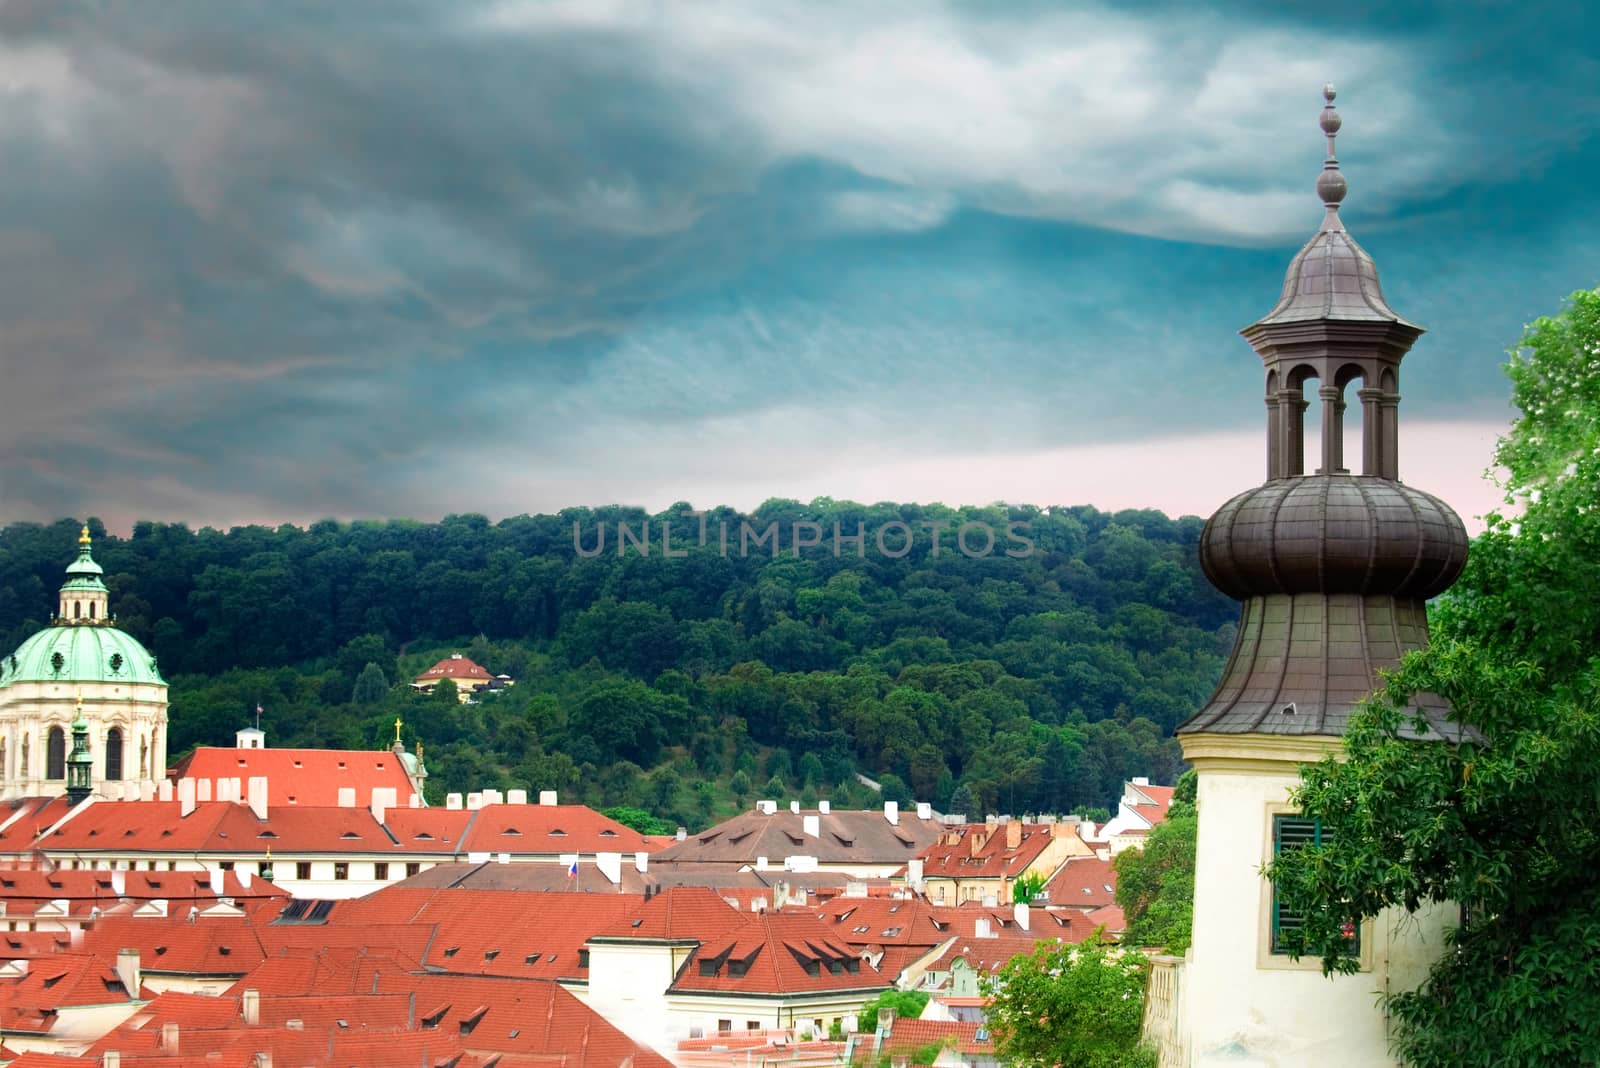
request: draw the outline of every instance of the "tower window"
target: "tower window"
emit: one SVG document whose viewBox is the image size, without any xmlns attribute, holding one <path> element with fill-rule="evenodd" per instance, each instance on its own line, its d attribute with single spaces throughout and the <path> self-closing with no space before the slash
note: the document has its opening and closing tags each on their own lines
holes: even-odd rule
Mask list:
<svg viewBox="0 0 1600 1068">
<path fill-rule="evenodd" d="M 50 729 L 47 738 L 47 765 L 46 778 L 52 780 L 65 779 L 65 758 L 66 754 L 65 737 L 63 730 L 58 726 Z"/>
<path fill-rule="evenodd" d="M 123 737 L 120 728 L 114 727 L 107 732 L 105 744 L 106 754 L 106 768 L 105 775 L 108 780 L 118 780 L 123 778 Z"/>
<path fill-rule="evenodd" d="M 1278 815 L 1273 817 L 1273 850 L 1275 855 L 1308 845 L 1318 846 L 1331 843 L 1333 839 L 1333 832 L 1322 824 L 1320 820 L 1297 815 Z M 1271 953 L 1275 955 L 1288 955 L 1284 937 L 1290 932 L 1300 930 L 1304 925 L 1304 915 L 1289 909 L 1281 904 L 1275 886 L 1272 895 Z M 1360 953 L 1360 933 L 1358 924 L 1348 923 L 1345 928 L 1345 954 L 1352 957 Z"/>
</svg>

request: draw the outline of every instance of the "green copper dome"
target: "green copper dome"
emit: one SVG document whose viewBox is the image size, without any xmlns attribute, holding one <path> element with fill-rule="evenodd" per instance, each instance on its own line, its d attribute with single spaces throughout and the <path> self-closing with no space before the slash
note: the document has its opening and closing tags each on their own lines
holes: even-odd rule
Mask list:
<svg viewBox="0 0 1600 1068">
<path fill-rule="evenodd" d="M 95 682 L 167 685 L 157 669 L 154 657 L 134 638 L 113 626 L 102 625 L 52 626 L 38 632 L 23 642 L 14 653 L 0 661 L 0 688 L 22 681 L 65 682 Z"/>
</svg>

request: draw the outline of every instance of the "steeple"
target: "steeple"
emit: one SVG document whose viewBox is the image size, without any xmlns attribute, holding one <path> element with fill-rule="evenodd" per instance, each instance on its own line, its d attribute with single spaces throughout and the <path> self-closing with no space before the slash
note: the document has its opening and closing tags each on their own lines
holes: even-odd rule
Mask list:
<svg viewBox="0 0 1600 1068">
<path fill-rule="evenodd" d="M 73 745 L 66 762 L 66 795 L 69 802 L 75 805 L 89 796 L 92 788 L 92 774 L 93 760 L 88 744 L 90 726 L 84 714 L 81 691 L 76 698 L 76 717 L 71 726 Z"/>
<path fill-rule="evenodd" d="M 78 557 L 66 570 L 66 580 L 60 590 L 58 611 L 55 623 L 59 625 L 105 624 L 110 622 L 108 603 L 109 592 L 102 579 L 103 569 L 92 559 L 92 540 L 86 523 L 78 539 Z"/>
<path fill-rule="evenodd" d="M 1399 364 L 1423 329 L 1399 317 L 1384 300 L 1373 260 L 1348 234 L 1339 213 L 1349 187 L 1335 154 L 1335 137 L 1342 125 L 1329 84 L 1320 118 L 1328 152 L 1315 187 L 1325 213 L 1318 231 L 1291 261 L 1277 306 L 1242 332 L 1264 363 L 1268 434 L 1266 483 L 1230 499 L 1208 521 L 1199 546 L 1202 565 L 1213 586 L 1244 603 L 1237 644 L 1213 700 L 1178 731 L 1338 735 L 1354 704 L 1378 686 L 1377 672 L 1427 641 L 1425 601 L 1449 587 L 1465 564 L 1467 541 L 1462 521 L 1443 501 L 1398 482 L 1397 424 Z M 1361 474 L 1351 474 L 1342 457 L 1346 390 L 1355 384 L 1364 415 Z M 1314 378 L 1322 406 L 1320 463 L 1312 474 L 1304 471 L 1304 385 Z"/>
</svg>

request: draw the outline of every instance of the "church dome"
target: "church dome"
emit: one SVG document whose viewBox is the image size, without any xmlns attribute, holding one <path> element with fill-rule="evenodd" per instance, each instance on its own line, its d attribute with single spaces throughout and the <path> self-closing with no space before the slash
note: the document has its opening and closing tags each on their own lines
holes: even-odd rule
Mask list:
<svg viewBox="0 0 1600 1068">
<path fill-rule="evenodd" d="M 0 688 L 22 681 L 82 683 L 86 682 L 167 685 L 157 670 L 155 659 L 136 639 L 114 626 L 102 625 L 60 625 L 48 627 L 25 640 L 15 652 L 0 661 Z"/>
<path fill-rule="evenodd" d="M 1277 479 L 1233 497 L 1212 516 L 1201 535 L 1200 556 L 1203 570 L 1214 586 L 1236 600 L 1271 594 L 1368 594 L 1427 599 L 1446 590 L 1467 561 L 1468 541 L 1462 520 L 1448 505 L 1428 493 L 1379 477 L 1333 474 Z"/>
</svg>

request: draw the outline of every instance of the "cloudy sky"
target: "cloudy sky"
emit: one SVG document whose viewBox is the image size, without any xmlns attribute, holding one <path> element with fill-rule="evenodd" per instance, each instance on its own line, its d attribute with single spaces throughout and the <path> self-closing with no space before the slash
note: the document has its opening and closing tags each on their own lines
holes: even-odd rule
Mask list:
<svg viewBox="0 0 1600 1068">
<path fill-rule="evenodd" d="M 1481 475 L 1508 411 L 1500 364 L 1526 322 L 1600 280 L 1593 177 L 1600 165 L 1600 64 L 1585 49 L 1580 5 L 1071 3 L 798 2 L 106 3 L 0 0 L 0 521 L 97 514 L 116 527 L 141 517 L 221 524 L 476 511 L 497 516 L 608 502 L 753 506 L 769 496 L 1148 506 L 1201 515 L 1263 476 L 1260 362 L 1236 332 L 1273 305 L 1289 258 L 1318 225 L 1321 84 L 1339 84 L 1347 225 L 1378 262 L 1391 305 L 1429 330 L 1403 366 L 1401 476 L 1476 515 L 1495 501 Z"/>
</svg>

